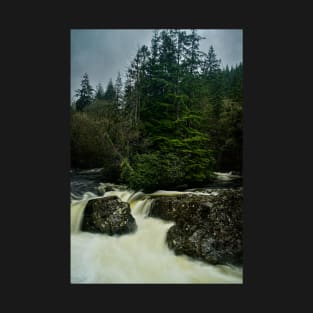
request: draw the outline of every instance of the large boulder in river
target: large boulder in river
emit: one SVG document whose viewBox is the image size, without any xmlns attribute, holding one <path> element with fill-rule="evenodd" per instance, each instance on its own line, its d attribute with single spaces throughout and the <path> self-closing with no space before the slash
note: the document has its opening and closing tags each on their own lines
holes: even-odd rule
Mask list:
<svg viewBox="0 0 313 313">
<path fill-rule="evenodd" d="M 82 225 L 82 231 L 86 231 L 94 233 L 105 233 L 109 235 L 113 235 L 117 234 L 119 235 L 134 232 L 137 227 L 136 222 L 134 218 L 131 214 L 130 207 L 127 202 L 123 202 L 116 196 L 112 196 L 89 200 L 84 211 L 84 215 Z"/>
<path fill-rule="evenodd" d="M 243 251 L 242 234 L 242 189 L 232 189 L 220 191 L 216 194 L 212 195 L 183 194 L 178 196 L 169 196 L 156 198 L 152 203 L 149 215 L 176 222 L 168 231 L 166 240 L 169 247 L 174 250 L 176 254 L 183 254 L 209 263 L 218 264 L 228 263 L 241 264 Z"/>
</svg>

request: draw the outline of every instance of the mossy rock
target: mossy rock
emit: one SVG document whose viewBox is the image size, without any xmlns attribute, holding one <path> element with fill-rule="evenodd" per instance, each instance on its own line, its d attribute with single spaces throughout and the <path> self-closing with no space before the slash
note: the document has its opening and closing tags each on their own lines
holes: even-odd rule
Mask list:
<svg viewBox="0 0 313 313">
<path fill-rule="evenodd" d="M 107 197 L 89 200 L 84 211 L 84 215 L 82 225 L 82 231 L 85 231 L 95 233 L 104 233 L 110 235 L 119 235 L 134 232 L 137 228 L 136 222 L 134 218 L 131 214 L 130 207 L 128 203 L 122 201 L 116 196 Z"/>
</svg>

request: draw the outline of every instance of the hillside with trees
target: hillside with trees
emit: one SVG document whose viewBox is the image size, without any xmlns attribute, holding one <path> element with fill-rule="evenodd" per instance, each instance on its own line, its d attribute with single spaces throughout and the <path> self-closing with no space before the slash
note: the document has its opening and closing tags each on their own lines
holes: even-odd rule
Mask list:
<svg viewBox="0 0 313 313">
<path fill-rule="evenodd" d="M 213 171 L 231 171 L 242 172 L 243 89 L 243 67 L 241 63 L 233 67 L 221 67 L 221 61 L 216 54 L 213 45 L 206 51 L 200 51 L 200 43 L 204 38 L 200 37 L 195 30 L 189 32 L 177 30 L 154 31 L 150 47 L 144 45 L 139 48 L 126 73 L 126 79 L 124 85 L 119 72 L 115 81 L 111 79 L 105 89 L 100 82 L 95 89 L 91 86 L 87 73 L 83 76 L 80 89 L 76 90 L 76 99 L 71 107 L 71 167 L 82 169 L 102 167 L 104 179 L 109 182 L 123 183 L 136 190 L 142 189 L 146 190 L 169 189 L 181 186 L 195 187 L 210 183 L 214 175 Z"/>
</svg>

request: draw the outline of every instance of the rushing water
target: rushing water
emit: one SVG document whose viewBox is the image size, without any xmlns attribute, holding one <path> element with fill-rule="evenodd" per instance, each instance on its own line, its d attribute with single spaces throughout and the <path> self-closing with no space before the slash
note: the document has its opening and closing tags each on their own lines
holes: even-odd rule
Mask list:
<svg viewBox="0 0 313 313">
<path fill-rule="evenodd" d="M 71 206 L 71 283 L 242 283 L 242 269 L 233 266 L 223 265 L 210 265 L 190 258 L 186 256 L 177 256 L 168 248 L 165 240 L 167 231 L 174 223 L 147 216 L 154 197 L 148 197 L 142 192 L 134 193 L 127 190 L 116 190 L 103 193 L 99 195 L 91 192 L 85 192 L 80 198 L 72 195 Z M 110 236 L 103 234 L 97 234 L 79 231 L 83 216 L 84 209 L 89 199 L 117 195 L 121 200 L 129 203 L 138 227 L 135 233 L 118 236 Z M 179 192 L 160 191 L 152 195 L 173 195 Z"/>
</svg>

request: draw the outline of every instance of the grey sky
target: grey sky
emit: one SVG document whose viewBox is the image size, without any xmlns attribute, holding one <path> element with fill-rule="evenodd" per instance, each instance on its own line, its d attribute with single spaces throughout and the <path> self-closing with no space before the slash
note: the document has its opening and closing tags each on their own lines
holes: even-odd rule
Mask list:
<svg viewBox="0 0 313 313">
<path fill-rule="evenodd" d="M 126 71 L 138 48 L 144 44 L 150 47 L 153 30 L 146 30 L 142 29 L 132 30 L 111 30 L 107 29 L 101 30 L 82 30 L 76 29 L 71 31 L 71 97 L 76 89 L 80 88 L 80 82 L 84 72 L 88 73 L 91 85 L 95 88 L 98 83 L 101 83 L 105 90 L 110 78 L 115 81 L 118 71 L 120 71 L 123 79 Z M 243 49 L 242 29 L 233 29 L 229 30 L 223 29 L 215 30 L 203 29 L 199 29 L 198 34 L 207 38 L 200 41 L 200 49 L 205 52 L 208 52 L 209 46 L 213 45 L 218 58 L 222 59 L 222 66 L 233 66 L 243 61 L 242 53 Z"/>
</svg>

